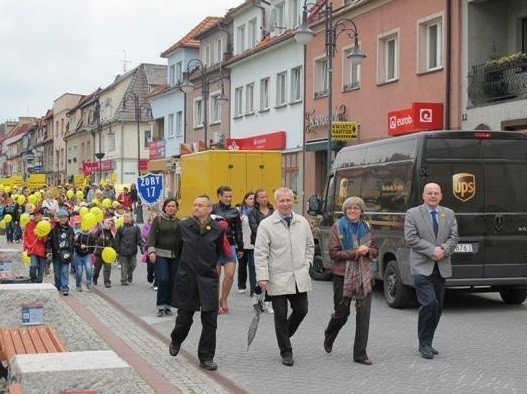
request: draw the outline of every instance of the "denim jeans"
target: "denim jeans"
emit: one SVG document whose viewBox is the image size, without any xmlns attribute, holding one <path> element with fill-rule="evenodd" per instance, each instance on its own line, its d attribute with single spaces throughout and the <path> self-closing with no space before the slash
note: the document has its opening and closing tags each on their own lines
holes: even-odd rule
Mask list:
<svg viewBox="0 0 527 394">
<path fill-rule="evenodd" d="M 74 258 L 76 282 L 76 286 L 81 286 L 82 281 L 83 267 L 86 271 L 86 285 L 91 285 L 92 281 L 93 268 L 91 258 L 91 254 L 86 255 L 82 256 L 74 252 Z"/>
<path fill-rule="evenodd" d="M 69 291 L 69 270 L 70 264 L 65 264 L 61 263 L 58 259 L 53 259 L 53 266 L 55 286 L 59 291 Z"/>
<path fill-rule="evenodd" d="M 157 256 L 154 264 L 156 283 L 158 287 L 156 305 L 158 310 L 168 308 L 171 304 L 174 281 L 174 277 L 177 271 L 178 265 L 178 261 L 173 258 L 168 258 Z"/>
<path fill-rule="evenodd" d="M 32 283 L 42 283 L 45 269 L 46 265 L 46 257 L 41 257 L 34 255 L 30 255 L 31 264 L 30 269 L 30 278 Z"/>
<path fill-rule="evenodd" d="M 22 239 L 21 238 L 21 229 L 18 223 L 13 221 L 10 222 L 6 224 L 6 238 L 7 242 L 11 242 Z"/>
</svg>

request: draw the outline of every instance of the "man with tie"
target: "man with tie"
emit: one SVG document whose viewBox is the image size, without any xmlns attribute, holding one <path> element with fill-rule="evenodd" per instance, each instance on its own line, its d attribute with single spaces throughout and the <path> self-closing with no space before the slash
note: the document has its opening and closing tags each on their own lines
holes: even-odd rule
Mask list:
<svg viewBox="0 0 527 394">
<path fill-rule="evenodd" d="M 293 353 L 290 339 L 295 333 L 308 311 L 308 301 L 307 292 L 312 289 L 309 268 L 313 260 L 314 252 L 314 242 L 310 226 L 304 217 L 293 212 L 294 196 L 291 189 L 283 187 L 275 191 L 276 208 L 273 214 L 262 220 L 259 225 L 256 237 L 254 255 L 258 285 L 271 297 L 274 314 L 275 331 L 283 365 L 288 366 L 294 366 Z M 288 303 L 292 311 L 288 318 Z"/>
<path fill-rule="evenodd" d="M 445 278 L 450 277 L 452 273 L 450 257 L 458 242 L 458 234 L 457 223 L 453 210 L 439 205 L 442 198 L 440 185 L 433 183 L 425 184 L 423 195 L 424 204 L 410 209 L 406 213 L 404 229 L 406 243 L 410 248 L 410 264 L 418 301 L 420 305 L 418 323 L 419 352 L 422 357 L 428 359 L 432 359 L 439 353 L 432 345 L 434 334 L 441 316 L 444 293 Z"/>
</svg>

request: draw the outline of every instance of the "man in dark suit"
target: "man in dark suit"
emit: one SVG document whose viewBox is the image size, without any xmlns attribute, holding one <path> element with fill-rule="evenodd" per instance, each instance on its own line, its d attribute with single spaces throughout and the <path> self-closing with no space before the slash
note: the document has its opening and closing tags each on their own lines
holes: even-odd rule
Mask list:
<svg viewBox="0 0 527 394">
<path fill-rule="evenodd" d="M 423 196 L 424 204 L 407 210 L 404 229 L 406 242 L 410 248 L 410 264 L 418 301 L 420 305 L 419 311 L 418 324 L 419 352 L 423 358 L 431 359 L 439 353 L 432 346 L 434 335 L 441 316 L 444 293 L 445 278 L 450 277 L 452 273 L 450 257 L 454 251 L 458 241 L 457 221 L 452 210 L 439 205 L 442 198 L 440 186 L 434 183 L 430 183 L 424 186 Z"/>
</svg>

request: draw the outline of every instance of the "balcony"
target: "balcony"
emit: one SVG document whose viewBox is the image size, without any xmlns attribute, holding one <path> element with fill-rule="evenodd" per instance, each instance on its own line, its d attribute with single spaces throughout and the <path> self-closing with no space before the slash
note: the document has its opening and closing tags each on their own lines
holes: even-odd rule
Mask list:
<svg viewBox="0 0 527 394">
<path fill-rule="evenodd" d="M 502 58 L 482 64 L 472 66 L 468 76 L 468 96 L 472 106 L 478 106 L 491 103 L 502 102 L 508 100 L 522 98 L 527 98 L 527 54 L 521 53 Z"/>
</svg>

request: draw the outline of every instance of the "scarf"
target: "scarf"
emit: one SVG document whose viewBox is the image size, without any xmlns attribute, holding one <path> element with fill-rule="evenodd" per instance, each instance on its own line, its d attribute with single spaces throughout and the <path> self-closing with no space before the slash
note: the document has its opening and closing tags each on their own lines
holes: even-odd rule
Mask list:
<svg viewBox="0 0 527 394">
<path fill-rule="evenodd" d="M 349 304 L 353 298 L 359 308 L 361 303 L 372 291 L 373 278 L 370 259 L 365 256 L 360 256 L 353 260 L 346 261 L 343 290 L 341 304 Z M 371 237 L 370 228 L 366 221 L 362 219 L 356 223 L 351 222 L 347 217 L 344 216 L 338 220 L 338 231 L 342 249 L 347 250 L 357 248 L 361 245 L 369 246 L 371 243 Z"/>
</svg>

